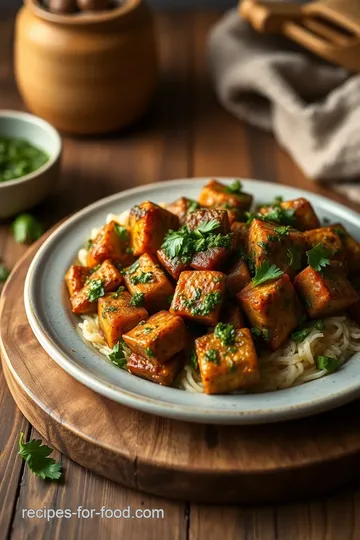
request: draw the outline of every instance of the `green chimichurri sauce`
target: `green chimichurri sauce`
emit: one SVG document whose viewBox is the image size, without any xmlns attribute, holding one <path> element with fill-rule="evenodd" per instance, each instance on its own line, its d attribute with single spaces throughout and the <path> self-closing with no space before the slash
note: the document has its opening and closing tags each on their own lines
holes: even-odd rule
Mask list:
<svg viewBox="0 0 360 540">
<path fill-rule="evenodd" d="M 38 169 L 48 161 L 49 157 L 45 152 L 33 146 L 25 140 L 19 139 L 0 137 L 0 183 L 3 182 L 16 179 L 35 171 Z"/>
</svg>

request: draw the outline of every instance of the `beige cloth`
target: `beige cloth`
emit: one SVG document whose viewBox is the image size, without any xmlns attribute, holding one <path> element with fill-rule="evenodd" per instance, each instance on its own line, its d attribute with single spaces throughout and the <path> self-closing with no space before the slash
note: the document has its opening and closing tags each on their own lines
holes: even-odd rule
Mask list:
<svg viewBox="0 0 360 540">
<path fill-rule="evenodd" d="M 218 96 L 224 107 L 239 118 L 267 130 L 271 130 L 278 142 L 291 156 L 308 177 L 333 182 L 342 182 L 338 189 L 352 198 L 360 200 L 360 183 L 345 183 L 360 177 L 360 75 L 350 75 L 343 69 L 325 62 L 282 37 L 258 34 L 238 14 L 237 10 L 231 10 L 212 30 L 209 42 L 209 60 Z"/>
</svg>

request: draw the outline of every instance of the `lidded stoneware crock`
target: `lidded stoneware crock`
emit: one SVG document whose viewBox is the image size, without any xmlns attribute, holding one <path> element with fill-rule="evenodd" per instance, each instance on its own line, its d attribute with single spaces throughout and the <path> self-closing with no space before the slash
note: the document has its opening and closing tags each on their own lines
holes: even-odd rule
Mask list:
<svg viewBox="0 0 360 540">
<path fill-rule="evenodd" d="M 152 13 L 143 0 L 126 0 L 116 8 L 103 12 L 61 15 L 51 13 L 39 5 L 36 0 L 25 0 L 17 16 L 15 40 L 15 73 L 19 90 L 26 104 L 31 111 L 47 120 L 62 131 L 80 134 L 92 134 L 114 131 L 132 123 L 141 116 L 149 104 L 155 89 L 157 77 L 157 54 Z"/>
</svg>

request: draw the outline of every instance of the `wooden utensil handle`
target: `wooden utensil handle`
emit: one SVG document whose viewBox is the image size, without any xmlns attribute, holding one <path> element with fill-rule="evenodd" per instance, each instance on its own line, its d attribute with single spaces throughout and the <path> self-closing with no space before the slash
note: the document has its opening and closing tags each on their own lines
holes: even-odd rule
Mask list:
<svg viewBox="0 0 360 540">
<path fill-rule="evenodd" d="M 290 20 L 295 20 L 301 18 L 302 14 L 301 10 L 301 6 L 279 2 L 263 3 L 252 0 L 244 0 L 239 6 L 239 12 L 242 17 L 249 22 L 258 32 L 267 33 L 280 33 L 284 23 Z"/>
</svg>

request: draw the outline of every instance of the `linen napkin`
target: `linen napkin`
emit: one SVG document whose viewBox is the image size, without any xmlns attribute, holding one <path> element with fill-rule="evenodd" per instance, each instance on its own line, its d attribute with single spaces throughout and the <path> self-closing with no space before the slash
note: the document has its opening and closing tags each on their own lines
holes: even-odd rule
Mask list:
<svg viewBox="0 0 360 540">
<path fill-rule="evenodd" d="M 308 177 L 334 183 L 333 187 L 360 202 L 360 183 L 350 182 L 360 175 L 360 75 L 351 75 L 344 69 L 326 62 L 281 36 L 259 34 L 245 21 L 241 18 L 237 10 L 230 10 L 211 32 L 209 42 L 209 60 L 218 98 L 225 108 L 239 118 L 259 127 L 273 132 L 277 141 L 291 156 Z"/>
</svg>

